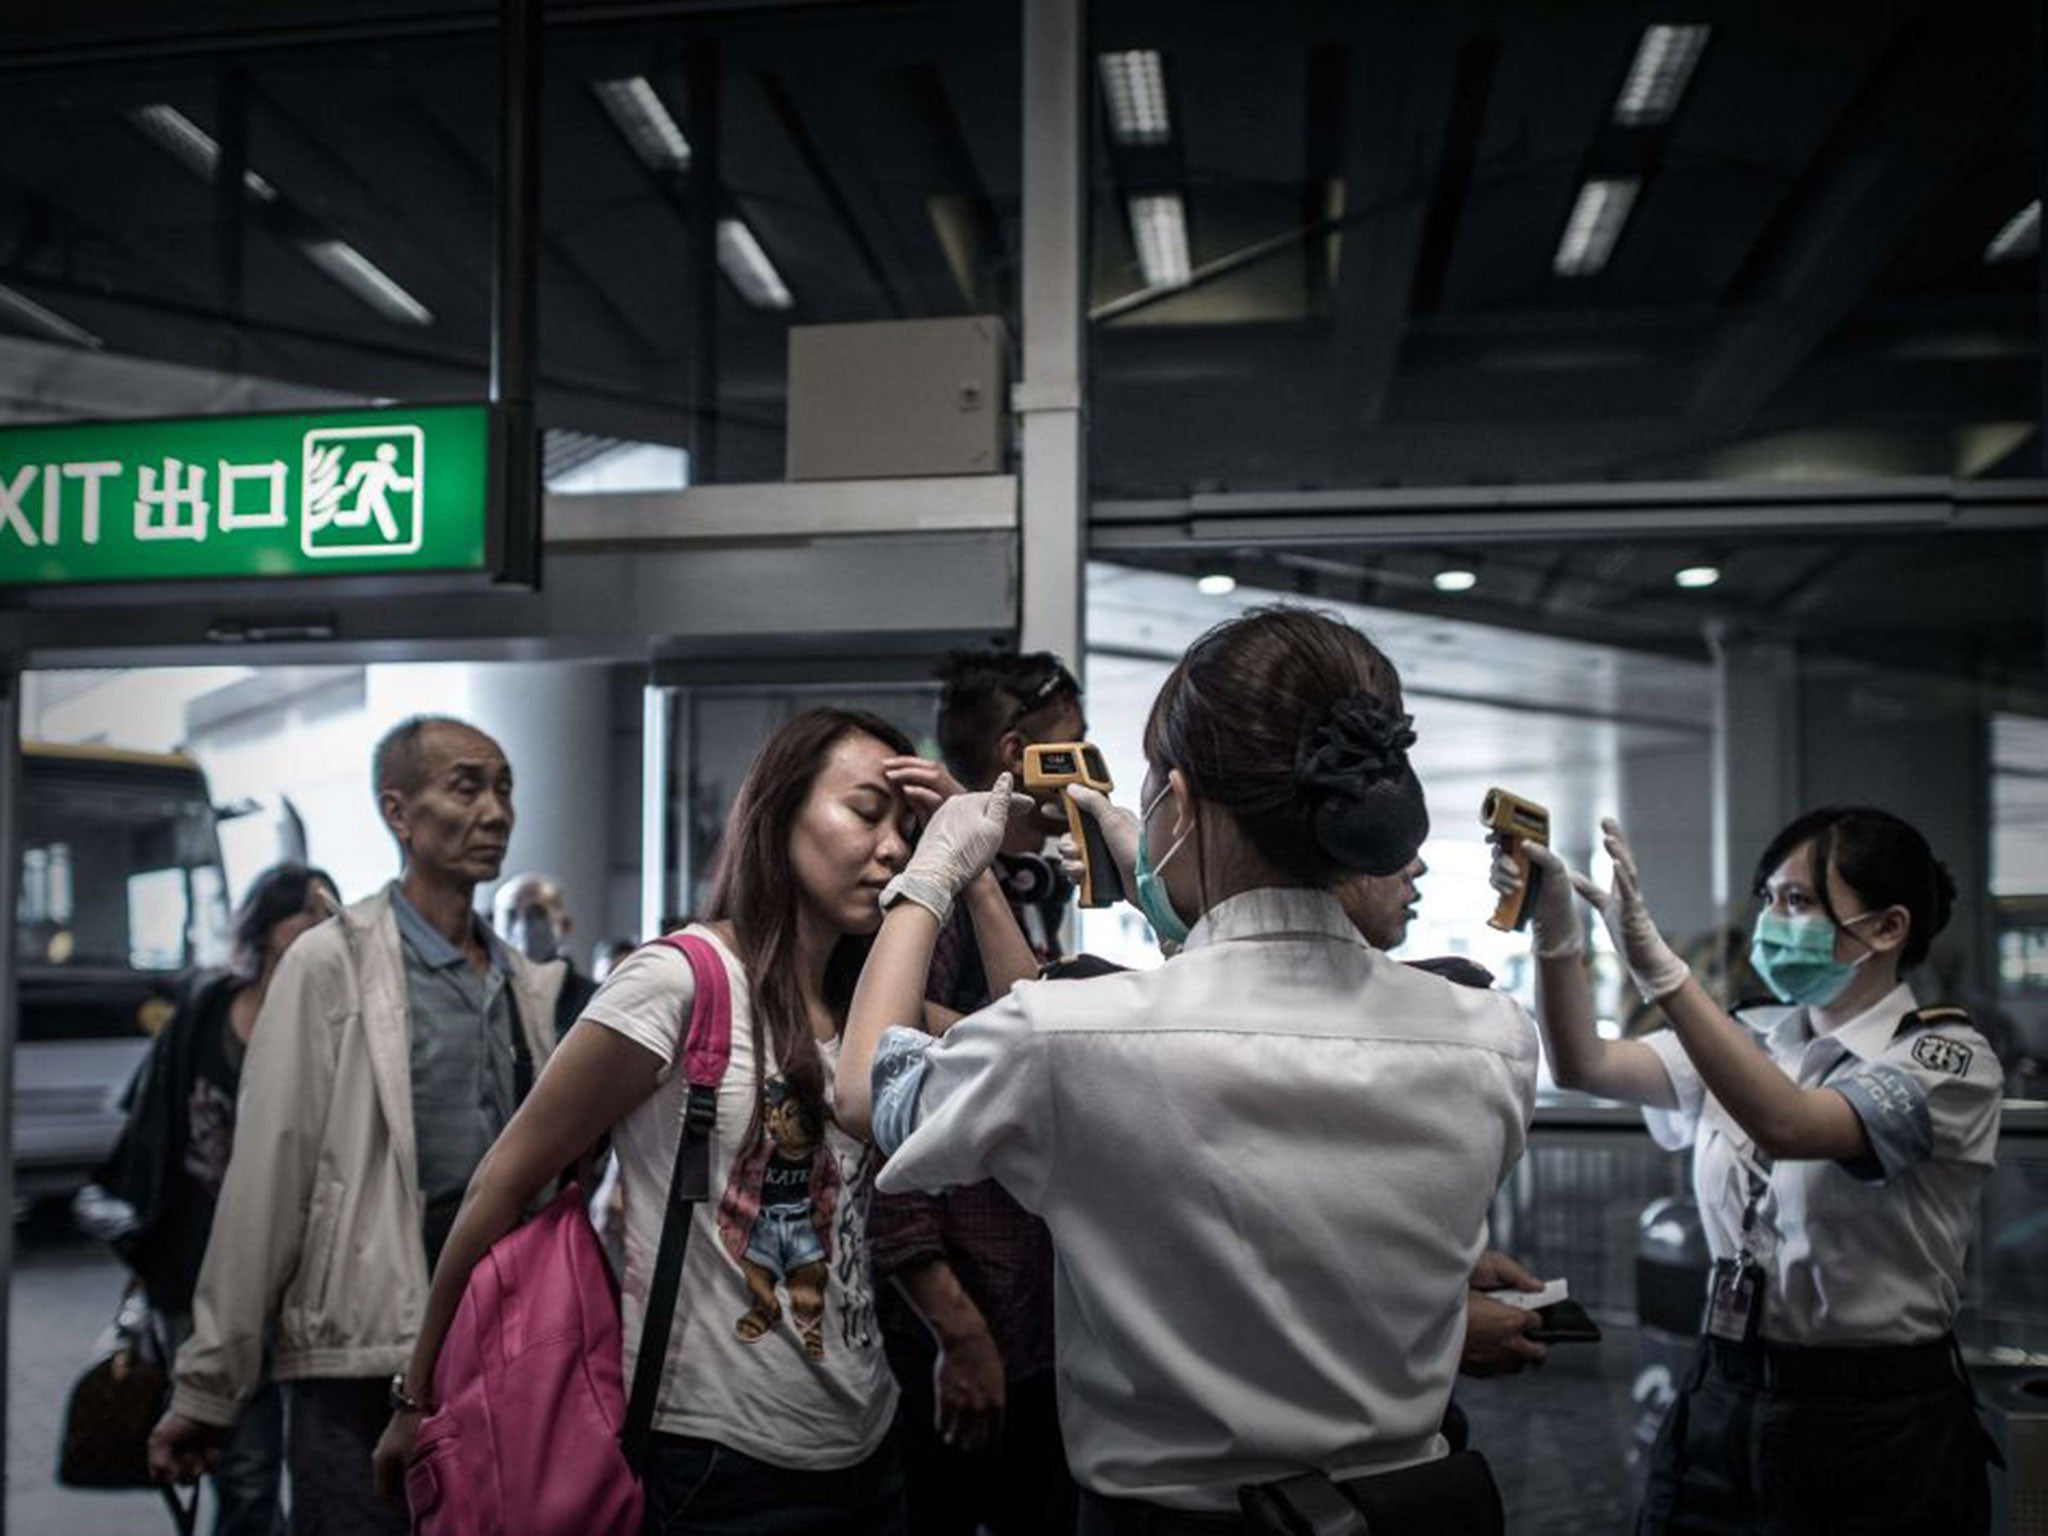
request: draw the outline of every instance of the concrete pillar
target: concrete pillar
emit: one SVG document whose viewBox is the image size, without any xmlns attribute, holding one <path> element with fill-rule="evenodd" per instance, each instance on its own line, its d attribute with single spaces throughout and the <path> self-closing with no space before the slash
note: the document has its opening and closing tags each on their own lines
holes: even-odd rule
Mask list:
<svg viewBox="0 0 2048 1536">
<path fill-rule="evenodd" d="M 1083 660 L 1083 568 L 1086 512 L 1085 409 L 1085 318 L 1087 76 L 1085 0 L 1034 0 L 1023 8 L 1022 378 L 1012 398 L 1021 423 L 1021 572 L 1020 639 L 1023 650 L 1053 650 L 1079 671 Z"/>
<path fill-rule="evenodd" d="M 1712 904 L 1726 922 L 1740 926 L 1748 921 L 1749 872 L 1773 835 L 1802 808 L 1799 664 L 1794 648 L 1787 642 L 1730 636 L 1711 626 L 1707 638 L 1715 669 L 1711 770 Z"/>
<path fill-rule="evenodd" d="M 1724 921 L 1713 883 L 1715 828 L 1713 788 L 1714 742 L 1710 736 L 1700 735 L 1623 753 L 1618 763 L 1620 817 L 1643 872 L 1646 900 L 1663 933 L 1683 950 Z"/>
<path fill-rule="evenodd" d="M 470 667 L 470 718 L 499 741 L 513 767 L 517 816 L 504 873 L 545 872 L 560 882 L 576 928 L 571 942 L 581 964 L 587 964 L 586 941 L 598 935 L 607 906 L 609 863 L 608 813 L 613 780 L 610 764 L 612 737 L 608 676 L 603 666 L 501 664 Z"/>
<path fill-rule="evenodd" d="M 1935 941 L 1930 962 L 1914 981 L 1925 1000 L 1958 1000 L 1995 993 L 1990 882 L 1991 765 L 1988 708 L 1980 690 L 1969 679 L 1909 674 L 1857 663 L 1830 660 L 1810 663 L 1802 675 L 1800 737 L 1803 808 L 1831 804 L 1868 804 L 1893 812 L 1918 827 L 1953 875 L 1959 894 L 1949 926 Z"/>
</svg>

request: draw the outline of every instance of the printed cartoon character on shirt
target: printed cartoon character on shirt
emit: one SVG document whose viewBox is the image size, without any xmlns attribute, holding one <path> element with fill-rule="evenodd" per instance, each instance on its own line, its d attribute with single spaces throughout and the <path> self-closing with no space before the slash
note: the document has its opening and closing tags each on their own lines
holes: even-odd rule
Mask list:
<svg viewBox="0 0 2048 1536">
<path fill-rule="evenodd" d="M 821 1115 L 778 1076 L 765 1083 L 760 1113 L 760 1127 L 748 1150 L 735 1160 L 718 1216 L 721 1240 L 744 1274 L 750 1304 L 735 1324 L 739 1339 L 752 1344 L 767 1336 L 783 1318 L 777 1285 L 787 1292 L 790 1312 L 808 1359 L 824 1358 L 824 1311 L 830 1271 L 833 1214 L 841 1192 L 838 1164 L 826 1146 Z"/>
</svg>

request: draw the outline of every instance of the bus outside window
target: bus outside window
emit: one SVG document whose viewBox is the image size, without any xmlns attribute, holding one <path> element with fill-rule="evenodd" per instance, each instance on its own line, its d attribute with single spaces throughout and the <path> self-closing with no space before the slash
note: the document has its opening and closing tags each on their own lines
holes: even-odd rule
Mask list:
<svg viewBox="0 0 2048 1536">
<path fill-rule="evenodd" d="M 155 1034 L 170 1018 L 179 986 L 190 970 L 227 962 L 228 902 L 214 810 L 201 769 L 182 756 L 27 743 L 24 748 L 21 880 L 14 945 L 20 977 L 14 1140 L 18 1200 L 70 1193 L 107 1154 L 121 1131 L 125 1091 Z"/>
</svg>

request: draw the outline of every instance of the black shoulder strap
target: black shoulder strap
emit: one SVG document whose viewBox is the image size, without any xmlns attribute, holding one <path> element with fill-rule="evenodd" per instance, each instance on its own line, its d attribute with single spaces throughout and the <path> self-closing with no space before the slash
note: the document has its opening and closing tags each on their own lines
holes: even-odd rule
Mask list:
<svg viewBox="0 0 2048 1536">
<path fill-rule="evenodd" d="M 717 1087 L 730 1049 L 730 998 L 724 993 L 721 965 L 698 940 L 682 941 L 673 936 L 666 940 L 688 957 L 697 980 L 691 1016 L 684 1023 L 674 1069 L 687 1077 L 685 1108 L 642 1325 L 630 1395 L 620 1436 L 623 1453 L 636 1476 L 643 1473 L 695 1207 L 710 1196 L 711 1140 L 715 1128 Z"/>
</svg>

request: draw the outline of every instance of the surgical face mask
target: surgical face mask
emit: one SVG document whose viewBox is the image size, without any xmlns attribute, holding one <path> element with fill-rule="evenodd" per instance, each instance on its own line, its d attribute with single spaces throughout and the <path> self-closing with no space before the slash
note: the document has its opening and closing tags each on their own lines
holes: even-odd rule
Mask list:
<svg viewBox="0 0 2048 1536">
<path fill-rule="evenodd" d="M 1837 926 L 1820 915 L 1783 916 L 1768 910 L 1759 914 L 1750 951 L 1751 965 L 1776 997 L 1788 1004 L 1824 1007 L 1838 999 L 1867 955 L 1848 962 L 1833 957 Z M 1842 922 L 1847 927 L 1876 914 L 1866 913 Z"/>
<path fill-rule="evenodd" d="M 1163 787 L 1150 804 L 1140 811 L 1140 830 L 1135 866 L 1137 904 L 1161 943 L 1179 945 L 1186 941 L 1191 929 L 1175 909 L 1159 871 L 1185 846 L 1188 834 L 1184 833 L 1154 865 L 1149 854 L 1149 824 L 1152 814 L 1171 791 Z"/>
</svg>

